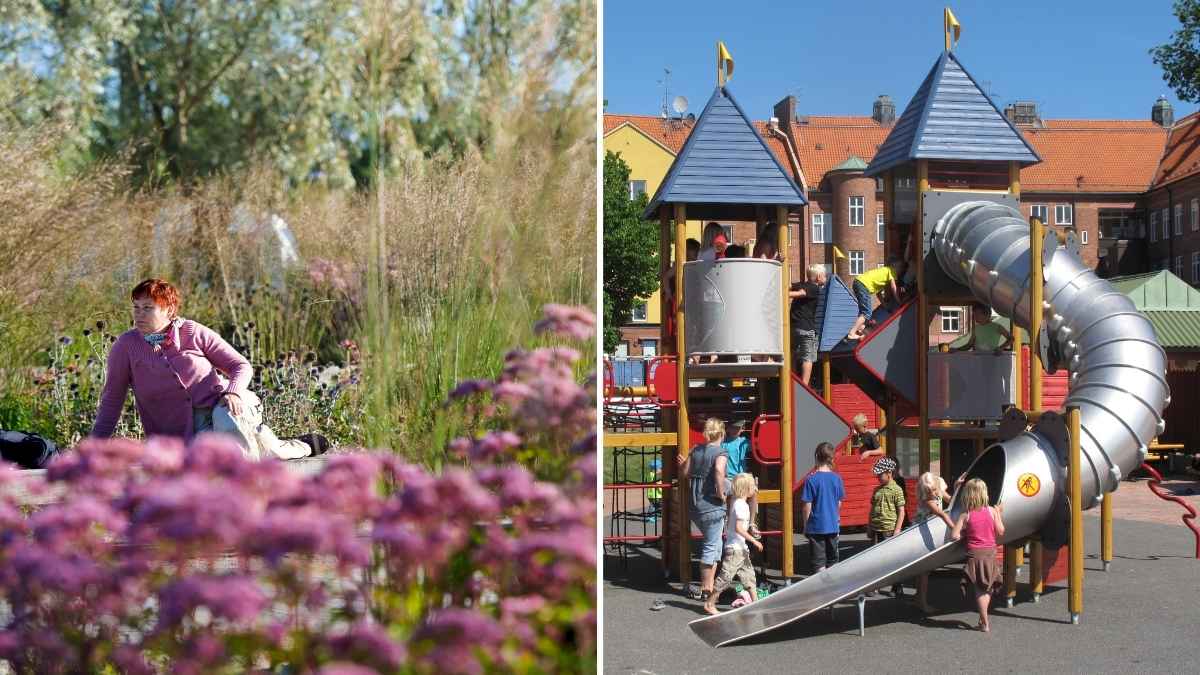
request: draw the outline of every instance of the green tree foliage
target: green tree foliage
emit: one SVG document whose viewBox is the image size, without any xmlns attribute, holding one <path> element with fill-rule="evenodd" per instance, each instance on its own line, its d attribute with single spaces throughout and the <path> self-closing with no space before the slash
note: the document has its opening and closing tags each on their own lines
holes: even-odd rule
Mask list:
<svg viewBox="0 0 1200 675">
<path fill-rule="evenodd" d="M 1164 72 L 1163 78 L 1181 100 L 1191 102 L 1200 102 L 1200 0 L 1177 0 L 1174 5 L 1174 12 L 1180 23 L 1180 28 L 1174 32 L 1170 42 L 1151 49 L 1150 53 L 1155 63 L 1163 68 Z"/>
<path fill-rule="evenodd" d="M 618 327 L 630 321 L 635 300 L 648 295 L 658 288 L 657 261 L 658 226 L 653 222 L 643 219 L 642 214 L 648 201 L 644 194 L 634 199 L 630 198 L 629 184 L 630 168 L 618 154 L 606 152 L 604 163 L 604 205 L 603 209 L 604 257 L 604 350 L 610 353 L 618 343 Z"/>
<path fill-rule="evenodd" d="M 64 158 L 76 166 L 104 156 L 132 154 L 135 177 L 142 180 L 191 179 L 265 159 L 293 180 L 319 180 L 335 186 L 369 181 L 374 158 L 391 170 L 443 150 L 462 155 L 469 148 L 489 148 L 505 115 L 495 114 L 533 101 L 550 113 L 579 102 L 594 89 L 594 0 L 443 0 L 437 3 L 414 0 L 144 0 L 136 3 L 119 0 L 0 0 L 0 129 L 57 122 L 73 130 L 64 141 Z"/>
</svg>

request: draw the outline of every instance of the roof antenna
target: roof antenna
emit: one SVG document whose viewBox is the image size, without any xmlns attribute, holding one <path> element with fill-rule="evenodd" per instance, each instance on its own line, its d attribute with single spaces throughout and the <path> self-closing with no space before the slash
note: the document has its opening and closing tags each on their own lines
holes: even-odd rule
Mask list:
<svg viewBox="0 0 1200 675">
<path fill-rule="evenodd" d="M 664 67 L 664 74 L 663 78 L 657 82 L 663 87 L 663 93 L 660 111 L 660 116 L 664 119 L 669 119 L 670 109 L 668 104 L 670 88 L 670 81 L 671 71 L 669 67 Z"/>
</svg>

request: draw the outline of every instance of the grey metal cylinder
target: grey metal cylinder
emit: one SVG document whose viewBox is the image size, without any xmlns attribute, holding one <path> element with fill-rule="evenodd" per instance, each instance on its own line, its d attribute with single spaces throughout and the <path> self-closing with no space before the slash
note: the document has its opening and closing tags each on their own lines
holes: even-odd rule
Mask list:
<svg viewBox="0 0 1200 675">
<path fill-rule="evenodd" d="M 1044 246 L 1044 328 L 1066 359 L 1071 381 L 1065 406 L 1080 406 L 1082 426 L 1083 508 L 1098 505 L 1102 494 L 1118 488 L 1120 478 L 1141 464 L 1148 444 L 1161 431 L 1162 413 L 1170 394 L 1165 378 L 1167 360 L 1148 319 L 1124 296 L 1048 236 Z M 950 209 L 934 228 L 930 245 L 945 273 L 969 288 L 974 296 L 1027 329 L 1030 324 L 1029 294 L 1029 228 L 1021 213 L 1009 207 L 981 201 L 964 203 Z M 1007 450 L 1030 444 L 1045 446 L 1035 431 L 1002 443 Z M 1056 473 L 1063 471 L 1056 461 Z"/>
<path fill-rule="evenodd" d="M 701 353 L 732 355 L 758 354 L 782 356 L 782 339 L 781 262 L 762 259 L 737 258 L 714 261 L 692 261 L 684 265 L 685 348 L 688 354 Z"/>
</svg>

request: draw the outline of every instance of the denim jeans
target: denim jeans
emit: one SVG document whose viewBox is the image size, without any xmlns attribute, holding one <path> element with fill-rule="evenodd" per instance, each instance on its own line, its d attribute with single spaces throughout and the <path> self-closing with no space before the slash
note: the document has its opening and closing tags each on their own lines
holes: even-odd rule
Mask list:
<svg viewBox="0 0 1200 675">
<path fill-rule="evenodd" d="M 702 565 L 715 565 L 722 557 L 722 539 L 725 522 L 725 510 L 713 510 L 699 515 L 693 514 L 691 520 L 701 532 L 702 540 L 700 551 Z"/>
</svg>

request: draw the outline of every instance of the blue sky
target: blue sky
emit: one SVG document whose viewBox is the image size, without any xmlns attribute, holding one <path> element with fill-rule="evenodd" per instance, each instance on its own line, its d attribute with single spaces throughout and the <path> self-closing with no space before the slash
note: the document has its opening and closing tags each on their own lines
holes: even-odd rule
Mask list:
<svg viewBox="0 0 1200 675">
<path fill-rule="evenodd" d="M 800 114 L 869 115 L 876 95 L 891 94 L 899 114 L 942 50 L 942 4 L 922 1 L 782 2 L 697 0 L 671 3 L 625 0 L 606 0 L 603 6 L 603 95 L 610 113 L 657 114 L 662 106 L 664 67 L 670 68 L 670 95 L 688 97 L 689 111 L 699 114 L 715 86 L 715 43 L 724 40 L 736 63 L 730 86 L 744 110 L 753 120 L 769 118 L 773 104 L 788 94 L 797 95 Z M 1177 100 L 1147 50 L 1168 41 L 1178 25 L 1169 0 L 1112 1 L 1108 0 L 1014 0 L 1002 1 L 960 0 L 950 5 L 963 27 L 955 52 L 968 70 L 1000 105 L 1017 99 L 1037 101 L 1044 118 L 1149 119 L 1150 108 L 1159 95 L 1165 95 L 1174 107 L 1177 120 L 1197 106 Z"/>
</svg>

